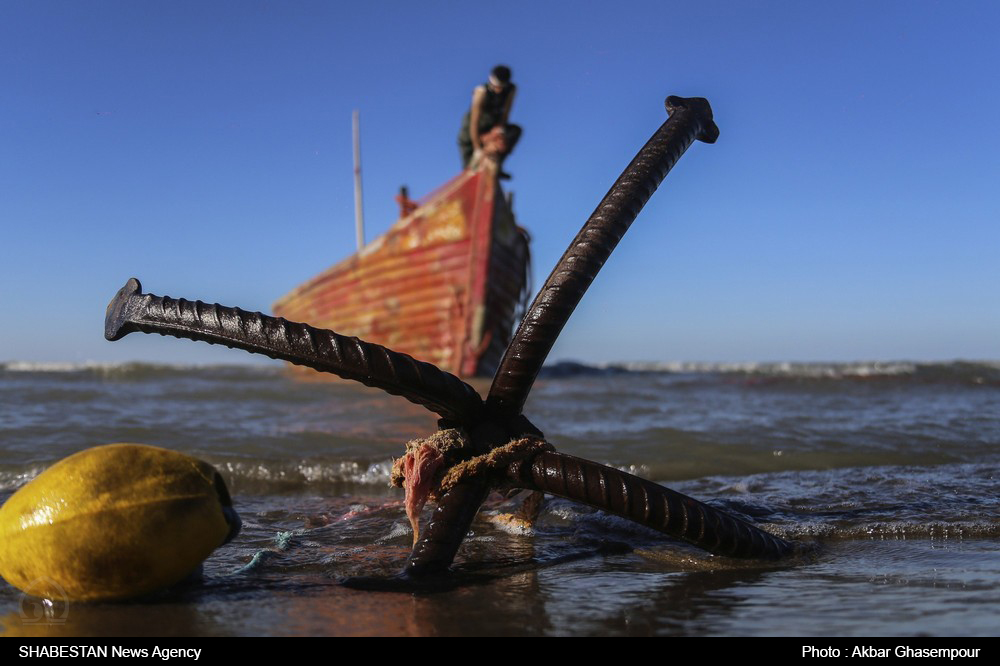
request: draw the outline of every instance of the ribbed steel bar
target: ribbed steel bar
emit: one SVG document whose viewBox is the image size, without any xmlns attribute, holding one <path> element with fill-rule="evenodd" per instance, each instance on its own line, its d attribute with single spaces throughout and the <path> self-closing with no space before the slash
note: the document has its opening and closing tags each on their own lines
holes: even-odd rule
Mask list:
<svg viewBox="0 0 1000 666">
<path fill-rule="evenodd" d="M 105 338 L 116 341 L 131 332 L 156 333 L 228 346 L 328 372 L 401 396 L 446 418 L 464 422 L 477 420 L 482 412 L 483 402 L 475 389 L 458 378 L 432 365 L 373 343 L 258 313 L 218 305 L 141 293 L 141 283 L 132 277 L 108 305 L 105 323 Z"/>
<path fill-rule="evenodd" d="M 735 558 L 776 560 L 792 554 L 797 550 L 794 544 L 687 496 L 646 480 L 594 462 L 555 452 L 543 452 L 526 462 L 513 463 L 508 469 L 508 478 L 520 487 L 541 491 L 590 505 L 683 540 L 714 554 Z"/>
<path fill-rule="evenodd" d="M 445 572 L 452 562 L 484 500 L 490 492 L 490 483 L 482 479 L 475 479 L 468 482 L 457 485 L 445 494 L 437 503 L 429 522 L 421 531 L 422 536 L 414 546 L 403 573 L 408 576 L 423 576 Z"/>
<path fill-rule="evenodd" d="M 695 139 L 713 144 L 720 132 L 713 121 L 711 107 L 705 99 L 670 96 L 665 102 L 670 117 L 649 140 L 616 181 L 570 245 L 535 298 L 504 355 L 493 381 L 487 400 L 487 410 L 500 415 L 515 415 L 520 413 L 538 372 L 560 332 L 596 275 L 649 198 L 669 171 Z"/>
</svg>

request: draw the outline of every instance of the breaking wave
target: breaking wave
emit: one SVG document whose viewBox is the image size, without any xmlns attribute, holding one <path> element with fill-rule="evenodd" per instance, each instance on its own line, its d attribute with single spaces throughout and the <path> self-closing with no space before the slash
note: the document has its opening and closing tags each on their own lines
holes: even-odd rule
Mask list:
<svg viewBox="0 0 1000 666">
<path fill-rule="evenodd" d="M 539 376 L 551 379 L 587 375 L 658 374 L 721 375 L 746 378 L 775 379 L 910 379 L 929 382 L 951 382 L 1000 385 L 1000 361 L 960 361 L 938 362 L 887 361 L 831 362 L 618 362 L 602 364 L 588 364 L 571 361 L 561 361 L 544 367 Z"/>
<path fill-rule="evenodd" d="M 160 378 L 201 376 L 231 379 L 262 377 L 272 377 L 283 372 L 281 365 L 199 364 L 165 364 L 141 362 L 100 362 L 94 361 L 68 362 L 7 361 L 0 363 L 0 376 L 7 374 L 14 376 L 21 374 L 74 375 L 89 378 L 116 379 L 153 379 Z"/>
</svg>

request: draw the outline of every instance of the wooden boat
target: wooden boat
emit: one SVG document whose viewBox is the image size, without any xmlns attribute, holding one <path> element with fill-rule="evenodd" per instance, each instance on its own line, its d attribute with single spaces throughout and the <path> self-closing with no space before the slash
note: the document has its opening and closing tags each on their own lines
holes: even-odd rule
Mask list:
<svg viewBox="0 0 1000 666">
<path fill-rule="evenodd" d="M 461 376 L 492 376 L 511 337 L 513 328 L 524 309 L 528 294 L 529 236 L 515 222 L 510 203 L 499 186 L 495 162 L 486 159 L 475 170 L 467 170 L 418 203 L 401 198 L 402 217 L 383 235 L 356 253 L 298 287 L 272 305 L 275 315 L 375 342 Z"/>
</svg>

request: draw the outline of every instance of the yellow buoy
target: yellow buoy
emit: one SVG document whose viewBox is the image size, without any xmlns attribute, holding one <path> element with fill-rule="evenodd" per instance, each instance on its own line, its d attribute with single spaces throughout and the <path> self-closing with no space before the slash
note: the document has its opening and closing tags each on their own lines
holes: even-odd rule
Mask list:
<svg viewBox="0 0 1000 666">
<path fill-rule="evenodd" d="M 222 479 L 213 466 L 189 456 L 161 448 L 132 444 L 112 444 L 82 451 L 60 461 L 17 491 L 0 509 L 0 575 L 16 587 L 35 596 L 82 601 L 120 599 L 144 595 L 180 581 L 197 568 L 210 553 L 238 532 L 239 522 Z"/>
</svg>

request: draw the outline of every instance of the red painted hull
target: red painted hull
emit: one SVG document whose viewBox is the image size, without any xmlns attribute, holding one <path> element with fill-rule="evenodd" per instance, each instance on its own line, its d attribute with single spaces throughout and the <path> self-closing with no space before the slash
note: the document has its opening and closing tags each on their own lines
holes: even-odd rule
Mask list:
<svg viewBox="0 0 1000 666">
<path fill-rule="evenodd" d="M 466 171 L 429 196 L 413 211 L 358 253 L 337 264 L 290 292 L 273 305 L 275 315 L 378 343 L 464 377 L 493 375 L 509 340 L 526 288 L 529 253 L 527 232 L 517 226 L 491 167 L 486 166 L 476 171 Z"/>
</svg>

